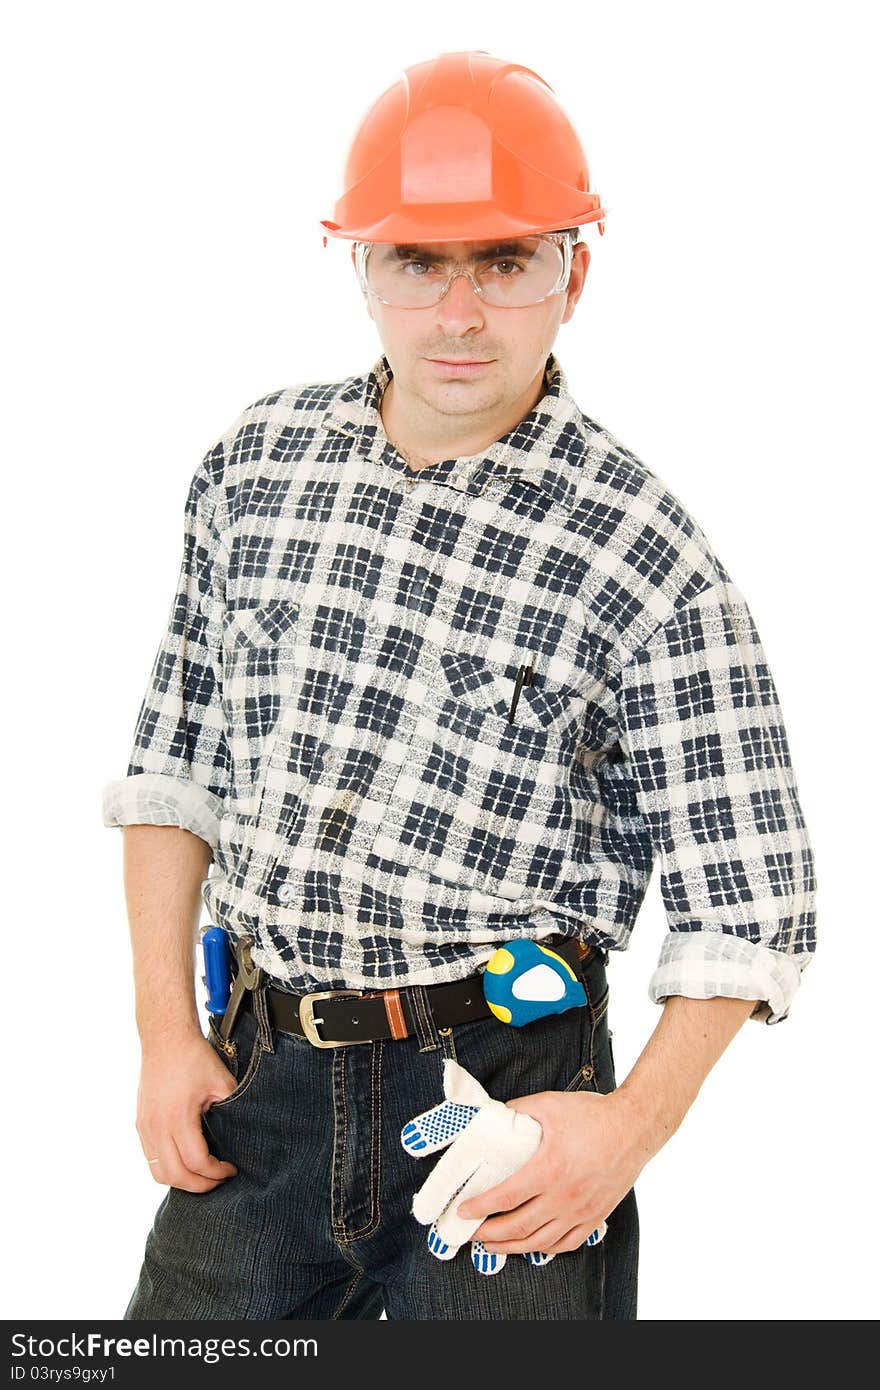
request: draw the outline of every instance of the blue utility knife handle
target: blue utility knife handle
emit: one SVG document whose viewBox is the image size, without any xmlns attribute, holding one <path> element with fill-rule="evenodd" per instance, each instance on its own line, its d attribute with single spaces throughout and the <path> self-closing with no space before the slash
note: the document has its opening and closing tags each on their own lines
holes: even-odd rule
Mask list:
<svg viewBox="0 0 880 1390">
<path fill-rule="evenodd" d="M 229 999 L 232 973 L 232 954 L 228 934 L 223 928 L 212 926 L 204 930 L 202 937 L 205 971 L 203 978 L 207 991 L 206 1007 L 208 1012 L 215 1015 L 221 1015 L 225 1013 Z"/>
</svg>

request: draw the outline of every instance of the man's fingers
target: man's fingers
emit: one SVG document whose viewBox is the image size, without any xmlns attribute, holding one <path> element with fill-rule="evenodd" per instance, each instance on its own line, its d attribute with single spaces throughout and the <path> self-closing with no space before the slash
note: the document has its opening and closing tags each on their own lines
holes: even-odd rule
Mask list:
<svg viewBox="0 0 880 1390">
<path fill-rule="evenodd" d="M 222 1161 L 211 1155 L 204 1138 L 200 1136 L 204 1150 L 203 1154 L 191 1135 L 182 1137 L 181 1143 L 186 1152 L 184 1156 L 173 1135 L 169 1131 L 159 1139 L 142 1140 L 150 1174 L 157 1183 L 196 1193 L 207 1192 L 236 1173 L 234 1165 Z"/>
<path fill-rule="evenodd" d="M 466 1203 L 463 1196 L 456 1201 L 456 1211 L 461 1218 L 467 1220 L 478 1218 L 482 1219 L 490 1214 L 508 1212 L 520 1206 L 543 1191 L 544 1183 L 528 1176 L 528 1163 L 508 1178 L 483 1192 L 467 1199 L 464 1213 L 459 1209 Z M 480 1234 L 483 1240 L 490 1240 L 492 1236 Z"/>
<path fill-rule="evenodd" d="M 477 1238 L 490 1247 L 503 1245 L 509 1254 L 515 1252 L 511 1243 L 516 1242 L 525 1250 L 547 1250 L 537 1237 L 554 1218 L 554 1212 L 540 1193 L 528 1199 L 518 1206 L 508 1209 L 493 1205 L 493 1214 L 477 1227 Z M 504 1184 L 491 1190 L 501 1192 Z M 488 1193 L 478 1199 L 483 1202 Z"/>
<path fill-rule="evenodd" d="M 203 1193 L 211 1190 L 218 1185 L 220 1180 L 208 1178 L 193 1170 L 185 1163 L 174 1137 L 170 1135 L 170 1141 L 174 1157 L 170 1160 L 173 1166 L 173 1174 L 170 1178 L 166 1175 L 165 1180 L 171 1186 L 195 1193 Z"/>
<path fill-rule="evenodd" d="M 200 1124 L 196 1122 L 195 1126 L 188 1126 L 184 1132 L 175 1136 L 181 1160 L 190 1173 L 214 1181 L 223 1181 L 236 1174 L 237 1170 L 234 1164 L 219 1159 L 210 1152 Z"/>
<path fill-rule="evenodd" d="M 166 1135 L 159 1139 L 148 1140 L 142 1139 L 149 1166 L 149 1171 L 154 1180 L 160 1185 L 171 1185 L 171 1175 L 178 1173 L 179 1155 L 170 1135 Z"/>
<path fill-rule="evenodd" d="M 582 1223 L 572 1228 L 562 1217 L 538 1226 L 525 1237 L 496 1238 L 486 1235 L 481 1238 L 490 1251 L 496 1251 L 508 1254 L 528 1254 L 535 1250 L 557 1254 L 577 1249 L 584 1245 L 590 1246 L 600 1243 L 607 1231 L 607 1225 L 603 1220 L 598 1228 L 588 1230 Z"/>
<path fill-rule="evenodd" d="M 561 1219 L 543 1220 L 539 1217 L 530 1215 L 522 1218 L 520 1225 L 524 1233 L 520 1235 L 500 1236 L 493 1237 L 490 1233 L 481 1234 L 480 1238 L 489 1249 L 510 1254 L 529 1254 L 533 1252 L 550 1253 L 570 1229 L 570 1224 Z"/>
</svg>

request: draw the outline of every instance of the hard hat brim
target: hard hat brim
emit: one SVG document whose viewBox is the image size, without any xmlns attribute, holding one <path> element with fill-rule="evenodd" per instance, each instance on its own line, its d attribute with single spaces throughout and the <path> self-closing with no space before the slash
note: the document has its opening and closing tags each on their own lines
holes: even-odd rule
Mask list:
<svg viewBox="0 0 880 1390">
<path fill-rule="evenodd" d="M 338 238 L 362 241 L 401 244 L 431 241 L 458 241 L 533 235 L 604 220 L 606 213 L 596 199 L 592 207 L 573 207 L 552 221 L 528 220 L 505 214 L 496 207 L 483 204 L 457 205 L 453 208 L 421 206 L 416 213 L 402 208 L 377 222 L 358 226 L 344 226 L 332 220 L 321 219 L 320 224 L 328 234 Z"/>
</svg>

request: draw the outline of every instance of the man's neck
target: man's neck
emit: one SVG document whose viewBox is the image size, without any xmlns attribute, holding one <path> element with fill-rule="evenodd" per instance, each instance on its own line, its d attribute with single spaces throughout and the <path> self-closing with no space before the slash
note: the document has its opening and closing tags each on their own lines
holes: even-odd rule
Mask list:
<svg viewBox="0 0 880 1390">
<path fill-rule="evenodd" d="M 406 416 L 395 388 L 393 376 L 384 390 L 379 407 L 380 418 L 388 439 L 407 462 L 411 470 L 419 471 L 436 463 L 452 458 L 470 457 L 488 448 L 511 430 L 531 411 L 546 392 L 546 377 L 543 370 L 537 388 L 532 386 L 506 418 L 502 418 L 496 426 L 479 434 L 463 435 L 457 439 L 446 436 L 445 444 L 437 444 L 425 426 Z"/>
</svg>

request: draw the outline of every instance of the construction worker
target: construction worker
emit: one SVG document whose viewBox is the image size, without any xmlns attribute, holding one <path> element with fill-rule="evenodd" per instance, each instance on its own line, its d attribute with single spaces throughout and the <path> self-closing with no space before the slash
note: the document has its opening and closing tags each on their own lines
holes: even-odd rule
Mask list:
<svg viewBox="0 0 880 1390">
<path fill-rule="evenodd" d="M 528 68 L 479 52 L 450 52 L 410 68 L 371 107 L 356 134 L 328 235 L 349 241 L 357 280 L 384 351 L 368 373 L 274 391 L 245 408 L 203 458 L 189 486 L 181 578 L 135 730 L 127 776 L 104 789 L 104 823 L 122 827 L 142 1058 L 136 1125 L 153 1178 L 165 1186 L 126 1319 L 301 1318 L 635 1319 L 637 1306 L 637 1174 L 679 1126 L 707 1074 L 745 1020 L 782 1021 L 815 948 L 815 874 L 774 683 L 746 601 L 699 527 L 662 480 L 574 402 L 552 345 L 582 296 L 591 253 L 578 230 L 606 219 L 577 136 L 550 87 Z M 609 1029 L 608 962 L 626 947 L 656 859 L 670 926 L 648 989 L 663 1011 L 636 1064 L 617 1085 Z M 231 1002 L 201 1031 L 195 996 L 193 948 L 201 900 L 234 949 Z M 442 1164 L 455 1151 L 459 1181 L 437 1198 Z"/>
</svg>

